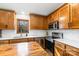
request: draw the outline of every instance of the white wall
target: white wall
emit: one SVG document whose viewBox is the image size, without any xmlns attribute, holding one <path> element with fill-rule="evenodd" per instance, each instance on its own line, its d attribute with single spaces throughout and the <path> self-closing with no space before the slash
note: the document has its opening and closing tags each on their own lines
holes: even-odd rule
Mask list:
<svg viewBox="0 0 79 59">
<path fill-rule="evenodd" d="M 2 37 L 5 38 L 10 38 L 18 36 L 20 36 L 20 34 L 18 34 L 17 35 L 16 30 L 2 30 Z M 44 30 L 30 30 L 28 34 L 28 36 L 45 36 L 46 35 L 46 31 Z M 25 34 L 22 34 L 22 36 L 26 36 L 26 32 Z"/>
</svg>

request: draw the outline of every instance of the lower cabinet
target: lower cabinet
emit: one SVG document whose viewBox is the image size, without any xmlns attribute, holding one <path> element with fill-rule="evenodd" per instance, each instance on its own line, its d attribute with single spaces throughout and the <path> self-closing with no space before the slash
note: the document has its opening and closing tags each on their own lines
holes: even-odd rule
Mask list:
<svg viewBox="0 0 79 59">
<path fill-rule="evenodd" d="M 35 38 L 28 38 L 26 42 L 31 42 L 35 41 Z"/>
<path fill-rule="evenodd" d="M 71 47 L 73 46 L 66 45 L 66 56 L 79 56 L 79 48 Z"/>
<path fill-rule="evenodd" d="M 34 42 L 32 41 L 39 43 L 44 49 L 45 47 L 45 38 L 39 38 L 41 37 L 37 38 L 26 38 L 14 39 L 4 40 L 0 40 L 0 44 L 10 44 L 15 43 L 28 42 Z"/>
<path fill-rule="evenodd" d="M 55 56 L 64 56 L 64 50 L 58 47 L 55 47 Z"/>
<path fill-rule="evenodd" d="M 41 47 L 45 48 L 45 38 L 35 38 L 35 41 L 41 45 Z"/>
<path fill-rule="evenodd" d="M 0 40 L 0 44 L 8 44 L 9 42 L 9 40 Z"/>
<path fill-rule="evenodd" d="M 65 50 L 65 44 L 57 41 L 55 41 L 54 52 L 54 56 L 64 56 Z"/>
<path fill-rule="evenodd" d="M 57 56 L 79 56 L 79 48 L 76 48 L 72 46 L 66 44 L 56 41 L 55 42 L 54 51 L 54 55 Z"/>
<path fill-rule="evenodd" d="M 10 45 L 12 43 L 17 43 L 24 42 L 28 42 L 28 39 L 11 39 L 13 40 L 9 40 Z"/>
</svg>

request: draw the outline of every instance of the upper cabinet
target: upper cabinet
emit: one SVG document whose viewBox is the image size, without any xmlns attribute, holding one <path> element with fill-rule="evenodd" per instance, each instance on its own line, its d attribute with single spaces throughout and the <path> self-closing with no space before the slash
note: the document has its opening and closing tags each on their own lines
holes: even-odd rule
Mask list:
<svg viewBox="0 0 79 59">
<path fill-rule="evenodd" d="M 59 29 L 68 29 L 69 27 L 68 23 L 69 25 L 69 4 L 67 4 L 65 5 L 58 10 L 59 18 Z"/>
<path fill-rule="evenodd" d="M 13 11 L 1 10 L 0 11 L 0 29 L 5 29 L 9 30 L 7 29 L 11 30 L 14 29 L 14 21 L 15 17 L 13 16 L 15 16 L 15 12 Z"/>
<path fill-rule="evenodd" d="M 15 18 L 15 13 L 13 12 L 8 12 L 8 21 L 7 19 L 8 23 L 7 26 L 8 24 L 8 28 L 6 29 L 15 29 L 15 24 L 14 23 L 16 19 Z"/>
<path fill-rule="evenodd" d="M 51 26 L 56 27 L 58 26 L 59 28 L 57 29 L 79 29 L 79 15 L 78 17 L 79 13 L 79 4 L 77 3 L 74 3 L 70 4 L 65 4 L 51 14 L 47 16 L 49 17 L 47 18 L 48 20 L 48 24 L 49 26 L 51 22 L 53 24 L 55 22 L 53 21 L 58 21 L 59 23 L 59 25 L 54 26 L 54 25 Z"/>
<path fill-rule="evenodd" d="M 51 17 L 52 17 L 51 22 L 59 21 L 58 20 L 58 11 L 57 11 L 53 13 Z"/>
<path fill-rule="evenodd" d="M 68 4 L 70 5 L 70 20 L 71 18 L 70 23 L 70 28 L 73 29 L 79 29 L 79 4 L 77 3 Z"/>
<path fill-rule="evenodd" d="M 48 24 L 52 23 L 51 22 L 51 20 L 52 18 L 50 14 L 47 18 Z"/>
<path fill-rule="evenodd" d="M 47 17 L 43 17 L 43 28 L 41 29 L 46 30 L 48 29 L 48 24 Z"/>
<path fill-rule="evenodd" d="M 47 17 L 48 23 L 49 24 L 50 24 L 56 21 L 58 21 L 58 12 L 55 12 L 51 14 Z"/>
<path fill-rule="evenodd" d="M 47 28 L 47 18 L 44 16 L 33 14 L 31 14 L 30 17 L 30 30 L 35 30 L 33 29 L 38 30 L 46 30 Z"/>
</svg>

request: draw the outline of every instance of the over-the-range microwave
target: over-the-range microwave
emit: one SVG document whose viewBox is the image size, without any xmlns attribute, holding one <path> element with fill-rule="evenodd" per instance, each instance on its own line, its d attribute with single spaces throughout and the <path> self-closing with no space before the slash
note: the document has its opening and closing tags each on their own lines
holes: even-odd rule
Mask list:
<svg viewBox="0 0 79 59">
<path fill-rule="evenodd" d="M 55 22 L 50 23 L 48 27 L 49 27 L 50 30 L 53 30 L 51 29 L 55 30 L 59 29 L 59 21 L 55 21 Z"/>
</svg>

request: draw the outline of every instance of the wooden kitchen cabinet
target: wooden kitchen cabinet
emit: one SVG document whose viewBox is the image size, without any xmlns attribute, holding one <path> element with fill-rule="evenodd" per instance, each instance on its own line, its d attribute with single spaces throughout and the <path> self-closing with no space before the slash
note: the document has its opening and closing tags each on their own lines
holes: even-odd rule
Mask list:
<svg viewBox="0 0 79 59">
<path fill-rule="evenodd" d="M 44 20 L 47 20 L 43 18 L 45 18 L 45 16 L 38 15 L 34 14 L 31 14 L 30 17 L 30 29 L 33 30 L 33 29 L 40 30 L 44 30 L 45 28 L 43 27 L 47 25 L 44 25 Z M 45 24 L 46 24 L 46 23 L 45 22 Z M 46 28 L 47 28 L 47 27 L 46 26 Z"/>
<path fill-rule="evenodd" d="M 28 42 L 28 38 L 23 38 L 19 39 L 15 39 L 9 40 L 9 44 L 16 43 L 27 42 Z"/>
<path fill-rule="evenodd" d="M 47 20 L 49 25 L 51 22 L 51 18 L 54 16 L 48 15 Z"/>
<path fill-rule="evenodd" d="M 15 19 L 15 13 L 13 12 L 8 12 L 8 21 L 7 19 L 8 22 L 7 29 L 11 30 L 15 29 L 15 23 L 14 25 Z"/>
<path fill-rule="evenodd" d="M 0 40 L 0 44 L 9 44 L 9 40 Z"/>
<path fill-rule="evenodd" d="M 41 38 L 40 40 L 40 44 L 45 50 L 45 38 Z"/>
<path fill-rule="evenodd" d="M 58 47 L 55 47 L 55 56 L 64 56 L 64 50 Z"/>
<path fill-rule="evenodd" d="M 48 22 L 47 17 L 44 17 L 43 20 L 43 30 L 48 30 Z"/>
<path fill-rule="evenodd" d="M 48 25 L 53 22 L 57 20 L 58 22 L 59 20 L 59 29 L 79 29 L 79 15 L 78 17 L 79 13 L 79 3 L 67 3 L 63 5 L 59 8 L 49 15 L 47 16 L 48 24 Z"/>
<path fill-rule="evenodd" d="M 79 48 L 76 48 L 69 45 L 66 45 L 66 56 L 79 56 Z"/>
<path fill-rule="evenodd" d="M 48 24 L 50 24 L 56 21 L 58 21 L 58 12 L 57 11 L 53 13 L 48 16 Z"/>
<path fill-rule="evenodd" d="M 62 7 L 59 9 L 59 27 L 65 29 L 79 29 L 79 15 L 78 17 L 79 13 L 79 3 L 72 3 L 70 4 L 66 4 Z"/>
<path fill-rule="evenodd" d="M 54 51 L 54 55 L 57 56 L 64 56 L 65 54 L 65 44 L 57 41 L 55 41 Z"/>
<path fill-rule="evenodd" d="M 15 18 L 14 19 L 15 13 L 14 11 L 9 11 L 0 9 L 0 29 L 14 29 L 14 20 Z"/>
<path fill-rule="evenodd" d="M 8 17 L 7 18 L 8 14 L 5 12 L 7 11 L 4 11 L 0 10 L 0 29 L 4 29 L 8 27 L 7 26 L 8 21 L 7 23 Z"/>
<path fill-rule="evenodd" d="M 41 37 L 37 38 L 33 38 L 36 40 L 33 40 L 40 44 L 41 47 L 45 49 L 45 38 L 41 38 L 43 37 L 39 38 Z"/>
<path fill-rule="evenodd" d="M 54 55 L 57 56 L 79 56 L 79 48 L 74 47 L 67 44 L 62 43 L 57 41 L 55 41 L 54 51 Z"/>
<path fill-rule="evenodd" d="M 79 15 L 78 17 L 79 13 L 79 3 L 73 3 L 68 5 L 70 5 L 70 29 L 79 29 Z"/>
<path fill-rule="evenodd" d="M 62 29 L 69 29 L 69 4 L 67 4 L 65 5 L 58 10 L 59 16 L 59 28 Z"/>
<path fill-rule="evenodd" d="M 64 5 L 49 15 L 48 16 L 48 25 L 51 23 L 55 23 L 53 22 L 58 21 L 59 23 L 58 27 L 59 25 L 59 29 L 69 29 L 69 4 L 64 4 Z"/>
<path fill-rule="evenodd" d="M 35 38 L 28 38 L 28 42 L 36 41 L 35 40 Z"/>
<path fill-rule="evenodd" d="M 51 22 L 53 22 L 58 21 L 59 17 L 58 19 L 58 11 L 57 11 L 53 13 L 52 16 Z"/>
</svg>

